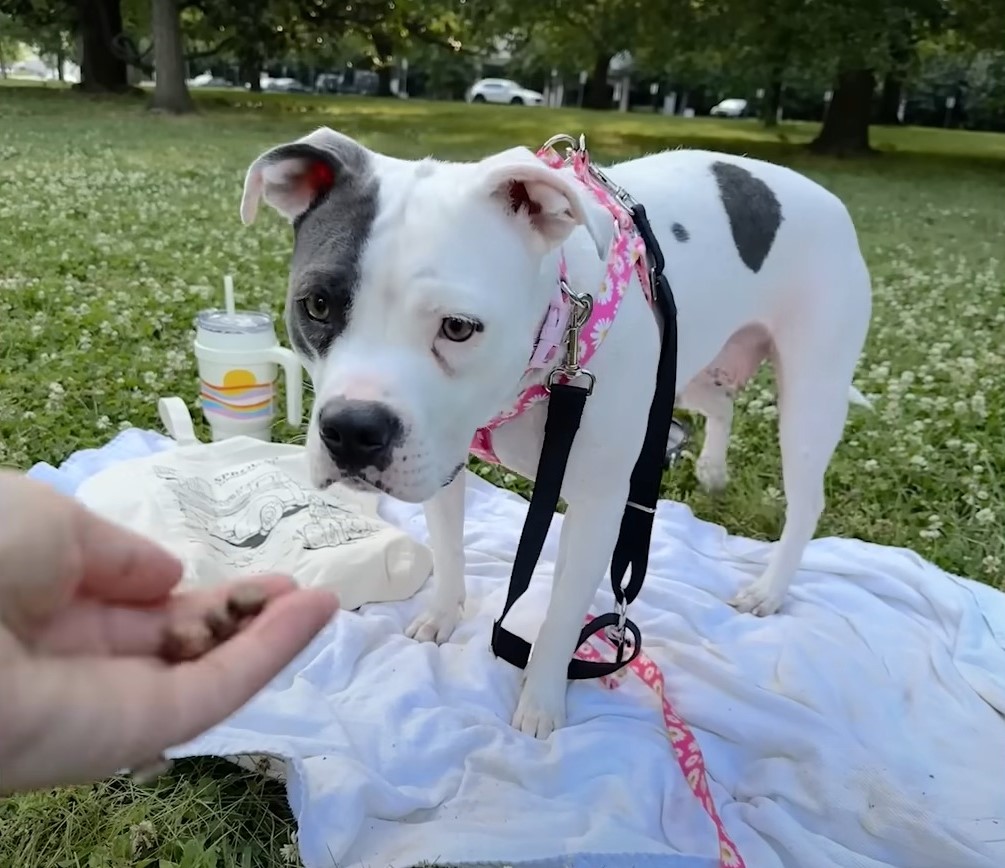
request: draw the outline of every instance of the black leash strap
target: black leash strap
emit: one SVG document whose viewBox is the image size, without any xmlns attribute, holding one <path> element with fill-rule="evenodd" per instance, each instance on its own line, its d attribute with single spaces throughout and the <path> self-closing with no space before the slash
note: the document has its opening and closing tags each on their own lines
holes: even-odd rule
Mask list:
<svg viewBox="0 0 1005 868">
<path fill-rule="evenodd" d="M 647 570 L 652 528 L 659 497 L 676 396 L 677 362 L 677 312 L 669 282 L 663 272 L 664 264 L 663 255 L 650 226 L 644 207 L 637 203 L 632 210 L 633 218 L 653 261 L 650 274 L 652 294 L 663 320 L 663 332 L 654 395 L 650 410 L 645 439 L 631 477 L 629 496 L 611 563 L 611 577 L 614 596 L 619 605 L 629 605 L 640 592 Z M 627 586 L 621 583 L 630 564 L 631 572 Z"/>
<path fill-rule="evenodd" d="M 554 384 L 551 389 L 543 443 L 533 492 L 516 553 L 507 596 L 502 612 L 493 625 L 492 648 L 495 654 L 518 668 L 525 668 L 529 660 L 532 644 L 501 626 L 513 606 L 528 588 L 557 506 L 572 444 L 578 430 L 588 393 L 586 388 L 569 384 Z M 574 659 L 569 666 L 569 679 L 591 678 L 614 672 L 624 664 L 600 664 Z M 618 616 L 613 613 L 596 618 L 581 634 L 577 648 L 595 631 L 618 622 Z M 604 668 L 604 672 L 593 672 L 594 667 Z M 642 636 L 636 635 L 638 645 Z"/>
<path fill-rule="evenodd" d="M 630 664 L 641 651 L 641 633 L 637 625 L 625 616 L 625 609 L 640 593 L 647 569 L 651 534 L 661 483 L 676 394 L 677 315 L 670 285 L 663 272 L 664 258 L 641 204 L 634 204 L 631 215 L 651 257 L 651 289 L 663 319 L 663 332 L 655 390 L 644 441 L 631 477 L 629 494 L 609 572 L 618 611 L 601 615 L 584 626 L 577 642 L 577 650 L 593 635 L 606 628 L 616 639 L 616 660 L 600 662 L 571 659 L 567 675 L 572 681 L 607 676 Z M 493 627 L 492 646 L 494 654 L 521 669 L 528 665 L 532 644 L 501 626 L 515 602 L 527 591 L 557 506 L 568 460 L 589 392 L 585 387 L 558 383 L 551 388 L 544 437 L 534 488 L 514 561 L 506 602 Z M 631 572 L 627 586 L 621 583 L 630 565 Z"/>
</svg>

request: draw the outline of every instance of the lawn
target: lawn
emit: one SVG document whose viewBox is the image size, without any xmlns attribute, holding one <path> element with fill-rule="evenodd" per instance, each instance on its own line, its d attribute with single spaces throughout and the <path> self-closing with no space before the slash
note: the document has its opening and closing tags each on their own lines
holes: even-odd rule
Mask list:
<svg viewBox="0 0 1005 868">
<path fill-rule="evenodd" d="M 390 101 L 200 94 L 201 114 L 184 119 L 150 116 L 138 102 L 85 100 L 57 89 L 0 87 L 0 464 L 26 468 L 36 461 L 57 462 L 76 449 L 98 445 L 129 424 L 157 429 L 156 397 L 175 393 L 195 400 L 196 380 L 190 345 L 194 313 L 221 298 L 222 276 L 232 272 L 242 304 L 281 313 L 290 240 L 288 228 L 271 211 L 252 228 L 242 228 L 237 212 L 244 171 L 261 150 L 325 123 L 395 155 L 470 158 L 516 144 L 536 145 L 555 132 L 585 132 L 596 157 L 610 160 L 675 146 L 709 147 L 782 161 L 810 175 L 844 199 L 853 214 L 874 279 L 874 321 L 855 383 L 875 404 L 874 414 L 855 409 L 828 476 L 828 506 L 819 532 L 909 547 L 947 570 L 1000 586 L 1005 584 L 1005 300 L 1005 136 L 944 131 L 876 129 L 873 139 L 884 153 L 868 161 L 849 163 L 814 159 L 798 147 L 814 134 L 812 125 L 788 124 L 769 134 L 755 123 Z M 149 865 L 194 868 L 295 865 L 291 820 L 282 790 L 215 760 L 181 763 L 175 772 L 145 790 L 121 781 L 0 801 L 0 868 Z M 744 535 L 771 538 L 779 532 L 783 509 L 773 396 L 767 371 L 741 397 L 730 455 L 731 487 L 719 500 L 698 492 L 690 459 L 666 478 L 666 496 L 687 502 L 701 516 Z M 495 481 L 518 487 L 515 477 L 484 470 Z M 276 437 L 290 439 L 296 432 L 280 425 Z"/>
</svg>

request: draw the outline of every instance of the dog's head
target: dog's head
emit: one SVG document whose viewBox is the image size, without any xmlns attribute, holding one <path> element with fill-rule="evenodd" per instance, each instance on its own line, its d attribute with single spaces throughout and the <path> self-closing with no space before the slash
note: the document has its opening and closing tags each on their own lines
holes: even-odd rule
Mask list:
<svg viewBox="0 0 1005 868">
<path fill-rule="evenodd" d="M 325 127 L 299 140 L 266 151 L 248 169 L 240 212 L 245 223 L 253 222 L 261 199 L 293 221 L 294 241 L 286 313 L 289 339 L 311 376 L 316 392 L 307 441 L 313 481 L 322 486 L 334 481 L 369 485 L 408 502 L 428 499 L 463 468 L 473 433 L 514 400 L 557 276 L 544 271 L 545 258 L 579 226 L 586 227 L 581 243 L 603 254 L 611 235 L 610 220 L 567 170 L 549 169 L 527 149 L 515 149 L 475 163 L 408 162 L 380 155 Z"/>
</svg>

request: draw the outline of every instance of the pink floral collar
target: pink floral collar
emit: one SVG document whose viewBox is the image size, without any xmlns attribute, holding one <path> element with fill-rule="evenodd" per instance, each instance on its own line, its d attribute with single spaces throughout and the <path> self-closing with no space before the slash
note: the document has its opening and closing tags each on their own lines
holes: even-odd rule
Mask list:
<svg viewBox="0 0 1005 868">
<path fill-rule="evenodd" d="M 638 274 L 645 296 L 651 305 L 652 300 L 644 241 L 636 230 L 631 215 L 608 191 L 589 170 L 589 157 L 584 148 L 572 152 L 571 165 L 577 178 L 610 213 L 615 223 L 615 235 L 608 252 L 604 280 L 594 296 L 591 315 L 582 327 L 579 347 L 580 365 L 585 365 L 600 346 L 614 322 L 617 311 L 634 272 Z M 554 295 L 541 327 L 525 376 L 548 371 L 558 366 L 560 352 L 566 340 L 572 304 L 567 296 L 567 267 L 563 252 L 560 257 L 559 272 Z M 496 464 L 500 463 L 492 447 L 492 431 L 523 413 L 527 408 L 548 399 L 548 388 L 542 381 L 523 390 L 511 408 L 499 414 L 483 427 L 477 430 L 471 443 L 470 452 L 485 461 Z M 565 167 L 566 161 L 551 147 L 545 147 L 536 155 L 554 169 Z"/>
</svg>

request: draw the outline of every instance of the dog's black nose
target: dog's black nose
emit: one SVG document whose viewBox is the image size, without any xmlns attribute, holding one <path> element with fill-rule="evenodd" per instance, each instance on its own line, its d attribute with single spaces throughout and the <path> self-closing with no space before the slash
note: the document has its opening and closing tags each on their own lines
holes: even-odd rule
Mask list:
<svg viewBox="0 0 1005 868">
<path fill-rule="evenodd" d="M 335 399 L 322 410 L 319 419 L 320 436 L 335 464 L 344 471 L 355 472 L 370 467 L 383 470 L 389 465 L 393 448 L 402 431 L 402 424 L 399 418 L 389 407 L 379 402 Z"/>
</svg>

